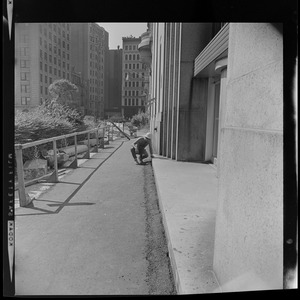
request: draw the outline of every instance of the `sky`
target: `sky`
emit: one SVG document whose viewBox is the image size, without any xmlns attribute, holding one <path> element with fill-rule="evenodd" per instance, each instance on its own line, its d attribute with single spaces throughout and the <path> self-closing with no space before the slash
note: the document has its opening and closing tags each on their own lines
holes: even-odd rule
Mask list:
<svg viewBox="0 0 300 300">
<path fill-rule="evenodd" d="M 109 34 L 109 49 L 117 49 L 118 44 L 122 49 L 122 37 L 127 37 L 131 35 L 134 37 L 138 37 L 143 33 L 147 31 L 147 23 L 96 23 L 105 29 Z"/>
</svg>

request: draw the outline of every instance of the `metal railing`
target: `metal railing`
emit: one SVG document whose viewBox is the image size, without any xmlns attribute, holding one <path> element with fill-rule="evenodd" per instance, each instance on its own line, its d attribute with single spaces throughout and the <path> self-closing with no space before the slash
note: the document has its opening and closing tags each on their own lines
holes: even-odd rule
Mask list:
<svg viewBox="0 0 300 300">
<path fill-rule="evenodd" d="M 26 193 L 25 186 L 26 185 L 24 177 L 23 156 L 23 150 L 27 148 L 52 142 L 53 144 L 54 171 L 47 176 L 47 182 L 59 182 L 58 175 L 57 140 L 64 140 L 71 137 L 74 137 L 75 157 L 71 164 L 67 167 L 72 168 L 78 168 L 78 155 L 77 148 L 78 144 L 77 140 L 77 136 L 87 134 L 87 149 L 86 153 L 83 158 L 88 159 L 90 158 L 90 151 L 98 152 L 99 136 L 99 132 L 103 131 L 102 132 L 102 137 L 100 145 L 99 144 L 100 148 L 104 148 L 104 138 L 107 131 L 107 137 L 109 141 L 113 140 L 113 135 L 114 133 L 112 125 L 105 125 L 105 126 L 84 131 L 54 137 L 32 142 L 27 143 L 23 144 L 15 144 L 15 152 L 17 168 L 18 184 L 18 190 L 20 205 L 22 207 L 26 206 L 32 201 L 28 194 Z M 90 134 L 95 132 L 96 138 L 96 145 L 94 146 L 94 150 L 91 151 L 90 140 Z"/>
</svg>

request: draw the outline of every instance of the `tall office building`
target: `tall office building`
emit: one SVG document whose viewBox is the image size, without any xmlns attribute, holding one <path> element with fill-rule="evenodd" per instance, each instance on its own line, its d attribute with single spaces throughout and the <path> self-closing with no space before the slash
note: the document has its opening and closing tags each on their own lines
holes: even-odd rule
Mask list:
<svg viewBox="0 0 300 300">
<path fill-rule="evenodd" d="M 70 34 L 71 26 L 69 23 L 15 23 L 15 109 L 27 110 L 37 106 L 48 98 L 48 87 L 54 80 L 63 78 L 71 80 L 71 61 L 70 48 L 71 38 Z"/>
<path fill-rule="evenodd" d="M 137 38 L 130 36 L 132 37 L 123 37 L 123 49 L 122 86 L 122 115 L 126 118 L 130 118 L 136 114 L 140 111 L 144 111 L 144 99 L 143 95 L 144 87 L 144 82 L 143 78 L 145 75 L 146 70 L 144 64 L 141 62 L 139 53 L 138 46 L 141 42 L 141 38 Z"/>
<path fill-rule="evenodd" d="M 111 116 L 121 116 L 122 94 L 122 55 L 123 51 L 118 46 L 118 49 L 109 50 L 108 61 L 108 81 L 107 88 L 108 96 L 105 100 L 105 116 L 109 118 Z"/>
<path fill-rule="evenodd" d="M 105 90 L 107 73 L 106 62 L 108 54 L 108 33 L 101 27 L 95 23 L 72 23 L 71 38 L 71 46 L 72 66 L 74 66 L 74 71 L 81 74 L 83 82 L 87 82 L 87 101 L 85 102 L 85 113 L 97 117 L 104 118 L 104 99 L 108 93 Z"/>
</svg>

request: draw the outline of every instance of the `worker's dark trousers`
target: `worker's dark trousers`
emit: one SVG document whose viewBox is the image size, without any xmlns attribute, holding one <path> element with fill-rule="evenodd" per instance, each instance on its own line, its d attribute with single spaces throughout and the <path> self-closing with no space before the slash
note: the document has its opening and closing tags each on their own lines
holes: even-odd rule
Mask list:
<svg viewBox="0 0 300 300">
<path fill-rule="evenodd" d="M 133 146 L 130 150 L 134 159 L 138 159 L 137 158 L 136 154 L 139 154 L 140 155 L 140 159 L 142 162 L 142 159 L 147 158 L 149 156 L 146 150 L 147 149 L 143 149 L 141 152 L 141 153 L 136 152 L 136 150 Z"/>
</svg>

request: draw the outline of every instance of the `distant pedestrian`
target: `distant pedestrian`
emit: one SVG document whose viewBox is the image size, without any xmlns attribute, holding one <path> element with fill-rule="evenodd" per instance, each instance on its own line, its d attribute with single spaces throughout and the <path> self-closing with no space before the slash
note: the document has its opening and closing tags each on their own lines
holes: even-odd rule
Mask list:
<svg viewBox="0 0 300 300">
<path fill-rule="evenodd" d="M 151 140 L 152 136 L 150 132 L 148 132 L 145 136 L 138 138 L 132 145 L 131 152 L 134 159 L 137 164 L 145 164 L 145 159 L 148 158 L 149 155 L 146 149 L 145 149 L 148 145 L 149 147 L 151 158 L 155 157 L 153 155 L 152 143 Z M 138 161 L 137 155 L 139 155 L 139 159 Z"/>
</svg>

